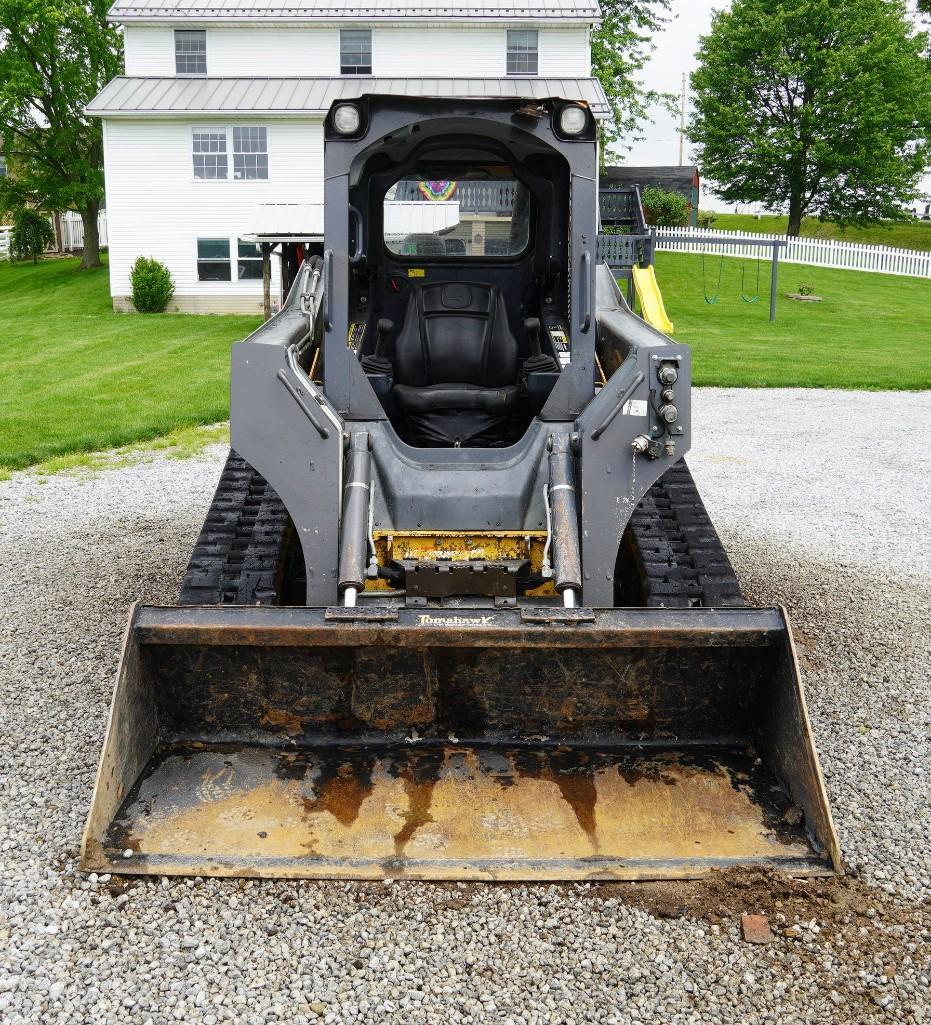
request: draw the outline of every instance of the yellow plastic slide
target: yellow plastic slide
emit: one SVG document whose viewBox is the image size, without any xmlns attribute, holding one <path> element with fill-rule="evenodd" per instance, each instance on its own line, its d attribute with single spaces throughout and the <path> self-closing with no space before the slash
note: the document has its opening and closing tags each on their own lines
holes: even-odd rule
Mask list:
<svg viewBox="0 0 931 1025">
<path fill-rule="evenodd" d="M 642 268 L 635 265 L 632 269 L 634 286 L 640 305 L 642 317 L 650 325 L 667 334 L 673 334 L 675 325 L 668 318 L 653 266 Z"/>
</svg>

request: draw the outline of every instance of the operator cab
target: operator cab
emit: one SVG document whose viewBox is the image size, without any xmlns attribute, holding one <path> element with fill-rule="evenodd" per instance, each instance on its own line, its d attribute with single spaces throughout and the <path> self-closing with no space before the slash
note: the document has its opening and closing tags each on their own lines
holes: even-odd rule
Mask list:
<svg viewBox="0 0 931 1025">
<path fill-rule="evenodd" d="M 351 162 L 348 187 L 348 345 L 392 426 L 403 441 L 417 448 L 494 448 L 514 445 L 540 413 L 570 359 L 569 300 L 570 162 L 537 127 L 551 113 L 542 108 L 514 114 L 510 123 L 497 119 L 479 123 L 463 116 L 410 121 L 357 152 Z M 586 108 L 575 105 L 587 128 L 592 117 Z"/>
<path fill-rule="evenodd" d="M 361 358 L 398 433 L 411 445 L 429 447 L 494 447 L 513 443 L 524 431 L 559 373 L 559 362 L 549 337 L 543 337 L 541 319 L 545 281 L 536 276 L 532 250 L 534 202 L 530 190 L 505 163 L 440 162 L 406 174 L 388 188 L 383 201 L 383 317 L 376 321 L 375 353 Z"/>
</svg>

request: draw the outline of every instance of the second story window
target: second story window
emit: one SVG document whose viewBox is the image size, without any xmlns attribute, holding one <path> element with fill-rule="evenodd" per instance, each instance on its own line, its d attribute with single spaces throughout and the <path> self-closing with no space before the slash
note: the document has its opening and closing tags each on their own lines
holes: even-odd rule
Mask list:
<svg viewBox="0 0 931 1025">
<path fill-rule="evenodd" d="M 534 30 L 507 30 L 507 62 L 506 69 L 507 75 L 530 75 L 534 76 L 538 74 L 538 32 Z"/>
<path fill-rule="evenodd" d="M 200 179 L 228 179 L 227 137 L 225 129 L 195 129 L 193 133 L 193 157 L 194 177 Z"/>
<path fill-rule="evenodd" d="M 267 131 L 266 127 L 233 127 L 233 178 L 238 179 L 268 179 Z"/>
<path fill-rule="evenodd" d="M 340 30 L 340 69 L 342 75 L 372 75 L 372 32 L 368 29 Z"/>
<path fill-rule="evenodd" d="M 0 179 L 6 178 L 8 175 L 7 165 L 5 157 L 0 154 Z"/>
<path fill-rule="evenodd" d="M 206 58 L 206 32 L 202 30 L 176 30 L 174 34 L 176 71 L 177 75 L 206 75 L 207 71 Z"/>
<path fill-rule="evenodd" d="M 268 129 L 263 126 L 234 126 L 232 127 L 199 127 L 193 129 L 192 139 L 193 170 L 195 179 L 212 180 L 269 180 L 268 145 Z M 232 170 L 229 157 L 232 152 Z"/>
</svg>

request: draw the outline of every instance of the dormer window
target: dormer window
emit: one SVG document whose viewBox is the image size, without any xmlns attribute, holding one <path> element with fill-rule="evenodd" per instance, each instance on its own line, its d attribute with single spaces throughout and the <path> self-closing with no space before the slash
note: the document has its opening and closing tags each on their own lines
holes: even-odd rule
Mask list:
<svg viewBox="0 0 931 1025">
<path fill-rule="evenodd" d="M 507 30 L 507 55 L 506 72 L 508 76 L 536 76 L 538 72 L 538 32 L 534 30 Z"/>
<path fill-rule="evenodd" d="M 176 71 L 177 75 L 206 76 L 207 72 L 206 51 L 206 30 L 174 30 Z"/>
<path fill-rule="evenodd" d="M 351 75 L 368 76 L 372 74 L 372 33 L 370 29 L 340 30 L 340 66 L 342 75 Z"/>
</svg>

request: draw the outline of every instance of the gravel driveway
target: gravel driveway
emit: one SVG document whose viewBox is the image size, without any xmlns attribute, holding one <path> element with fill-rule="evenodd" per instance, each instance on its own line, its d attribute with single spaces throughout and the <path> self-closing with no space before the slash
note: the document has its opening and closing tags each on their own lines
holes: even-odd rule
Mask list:
<svg viewBox="0 0 931 1025">
<path fill-rule="evenodd" d="M 850 877 L 841 882 L 788 883 L 744 871 L 696 884 L 569 886 L 267 883 L 230 880 L 87 879 L 74 870 L 127 609 L 132 599 L 171 602 L 225 454 L 215 449 L 182 463 L 163 458 L 82 478 L 18 476 L 0 486 L 0 950 L 0 1021 L 58 1023 L 374 1022 L 383 1023 L 677 1023 L 931 1022 L 931 736 L 929 510 L 931 395 L 702 390 L 695 397 L 697 448 L 689 462 L 752 602 L 788 605 L 797 632 L 814 727 Z M 751 946 L 739 940 L 739 914 L 767 912 L 777 935 L 768 946 Z"/>
</svg>

